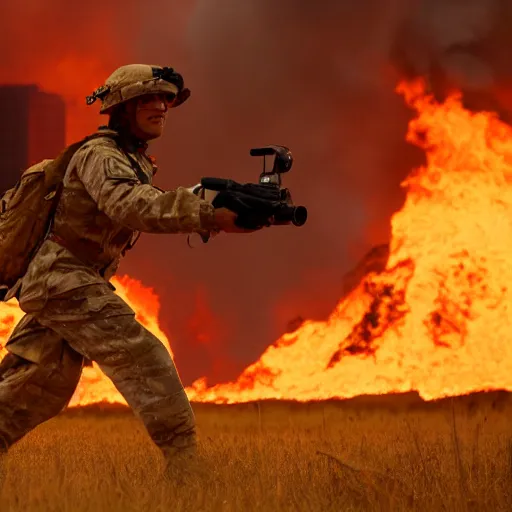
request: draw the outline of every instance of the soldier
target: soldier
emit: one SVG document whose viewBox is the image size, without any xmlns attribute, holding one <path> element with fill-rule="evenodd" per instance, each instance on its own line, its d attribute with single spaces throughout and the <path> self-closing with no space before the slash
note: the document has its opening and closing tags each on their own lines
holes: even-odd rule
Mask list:
<svg viewBox="0 0 512 512">
<path fill-rule="evenodd" d="M 228 209 L 215 209 L 186 188 L 165 192 L 151 185 L 154 167 L 146 152 L 148 141 L 161 137 L 169 108 L 180 106 L 191 95 L 180 76 L 171 69 L 144 65 L 127 65 L 116 70 L 88 100 L 89 105 L 99 98 L 102 102 L 101 113 L 109 115 L 109 125 L 100 129 L 96 137 L 84 143 L 73 156 L 67 168 L 62 191 L 50 233 L 30 263 L 28 270 L 10 295 L 16 294 L 21 308 L 26 314 L 14 330 L 6 346 L 9 353 L 0 364 L 0 451 L 6 452 L 9 447 L 38 425 L 59 413 L 71 399 L 80 377 L 84 358 L 94 361 L 111 380 L 144 424 L 151 437 L 172 466 L 194 458 L 196 443 L 194 415 L 172 359 L 160 341 L 137 321 L 133 310 L 117 295 L 109 282 L 126 250 L 132 247 L 139 233 L 175 233 L 246 232 L 235 226 L 236 215 Z"/>
</svg>

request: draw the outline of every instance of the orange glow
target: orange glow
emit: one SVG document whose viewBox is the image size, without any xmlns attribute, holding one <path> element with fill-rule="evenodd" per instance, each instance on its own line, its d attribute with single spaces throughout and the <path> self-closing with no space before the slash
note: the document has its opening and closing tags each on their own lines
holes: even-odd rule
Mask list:
<svg viewBox="0 0 512 512">
<path fill-rule="evenodd" d="M 426 400 L 477 391 L 497 389 L 512 389 L 512 347 L 507 338 L 512 331 L 512 294 L 508 287 L 512 280 L 512 129 L 489 113 L 471 114 L 461 106 L 460 98 L 455 95 L 440 105 L 425 93 L 423 82 L 399 85 L 397 90 L 417 113 L 408 130 L 407 141 L 424 148 L 428 164 L 412 171 L 402 185 L 407 191 L 406 203 L 393 217 L 389 259 L 385 271 L 367 275 L 351 293 L 339 303 L 325 322 L 305 321 L 295 332 L 285 334 L 265 351 L 259 360 L 247 368 L 236 381 L 209 387 L 203 377 L 186 390 L 192 400 L 229 403 L 266 399 L 293 399 L 302 401 L 417 390 Z M 115 282 L 119 294 L 132 305 L 141 321 L 168 346 L 167 340 L 158 327 L 158 298 L 138 282 L 124 276 Z M 96 368 L 86 368 L 73 404 L 83 404 L 101 400 L 121 401 L 119 395 Z M 4 340 L 21 314 L 14 304 L 0 304 L 0 343 Z M 209 343 L 208 333 L 201 332 L 201 342 Z M 201 302 L 198 314 L 206 315 Z"/>
<path fill-rule="evenodd" d="M 66 103 L 66 144 L 75 142 L 105 123 L 105 117 L 98 114 L 98 103 L 86 108 L 85 97 L 105 82 L 106 78 L 120 65 L 129 63 L 136 43 L 136 37 L 124 37 L 140 24 L 137 20 L 138 9 L 136 4 L 131 2 L 104 2 L 101 6 L 101 15 L 87 3 L 50 0 L 46 2 L 28 0 L 24 2 L 4 2 L 2 6 L 2 29 L 0 37 L 4 47 L 9 49 L 0 68 L 0 84 L 36 84 L 42 91 L 59 95 Z M 44 158 L 54 158 L 55 154 L 47 154 Z"/>
<path fill-rule="evenodd" d="M 407 140 L 423 148 L 427 156 L 427 165 L 412 172 L 402 185 L 408 190 L 404 207 L 393 216 L 389 260 L 384 273 L 368 275 L 348 297 L 340 302 L 326 322 L 305 322 L 295 333 L 287 334 L 267 349 L 260 359 L 244 371 L 237 381 L 208 388 L 204 379 L 200 379 L 188 390 L 191 399 L 198 401 L 237 402 L 268 398 L 307 400 L 417 390 L 426 400 L 490 389 L 512 389 L 512 346 L 509 342 L 512 322 L 508 313 L 512 308 L 510 251 L 512 246 L 512 129 L 489 113 L 472 114 L 461 107 L 460 97 L 454 96 L 441 105 L 425 94 L 423 82 L 399 85 L 397 90 L 417 113 L 408 130 Z"/>
<path fill-rule="evenodd" d="M 160 339 L 172 355 L 168 339 L 158 326 L 158 317 L 160 306 L 159 300 L 152 290 L 142 286 L 140 282 L 127 276 L 112 279 L 119 296 L 129 304 L 136 313 L 136 318 L 151 332 Z M 109 379 L 108 380 L 94 362 L 92 367 L 85 367 L 79 384 L 70 405 L 85 405 L 97 402 L 120 403 L 126 403 Z M 4 346 L 11 331 L 23 315 L 15 300 L 8 303 L 0 303 L 0 359 L 5 355 Z"/>
</svg>

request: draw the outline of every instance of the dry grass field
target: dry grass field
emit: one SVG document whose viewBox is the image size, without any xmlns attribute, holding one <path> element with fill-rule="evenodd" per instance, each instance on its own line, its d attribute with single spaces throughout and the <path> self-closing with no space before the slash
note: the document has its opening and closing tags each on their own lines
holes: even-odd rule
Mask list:
<svg viewBox="0 0 512 512">
<path fill-rule="evenodd" d="M 301 404 L 284 402 L 268 402 L 227 406 L 195 405 L 203 454 L 211 476 L 205 480 L 165 484 L 159 479 L 163 465 L 158 452 L 131 413 L 119 408 L 72 409 L 37 429 L 14 447 L 7 458 L 7 474 L 2 491 L 0 507 L 1 512 L 52 511 L 78 512 L 183 511 L 346 511 L 354 510 L 489 511 L 512 510 L 512 400 L 507 393 L 490 393 L 425 404 L 414 395 L 357 398 L 349 401 Z"/>
</svg>

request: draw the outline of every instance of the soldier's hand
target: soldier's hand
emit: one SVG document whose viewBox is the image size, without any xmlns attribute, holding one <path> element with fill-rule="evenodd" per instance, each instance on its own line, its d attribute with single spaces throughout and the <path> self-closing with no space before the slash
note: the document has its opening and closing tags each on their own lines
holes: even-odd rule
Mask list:
<svg viewBox="0 0 512 512">
<path fill-rule="evenodd" d="M 237 218 L 237 214 L 230 210 L 226 208 L 219 208 L 215 210 L 215 221 L 217 225 L 219 230 L 228 233 L 250 233 L 258 230 L 245 229 L 238 227 L 235 223 Z"/>
</svg>

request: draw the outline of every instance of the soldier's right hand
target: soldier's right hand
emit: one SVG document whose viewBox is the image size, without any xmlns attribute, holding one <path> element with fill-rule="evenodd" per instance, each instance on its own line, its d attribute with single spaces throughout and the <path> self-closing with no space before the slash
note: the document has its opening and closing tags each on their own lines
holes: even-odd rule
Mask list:
<svg viewBox="0 0 512 512">
<path fill-rule="evenodd" d="M 235 223 L 237 218 L 237 214 L 230 210 L 226 208 L 219 208 L 215 210 L 215 221 L 219 230 L 228 233 L 250 233 L 258 230 L 245 229 L 238 227 Z"/>
</svg>

